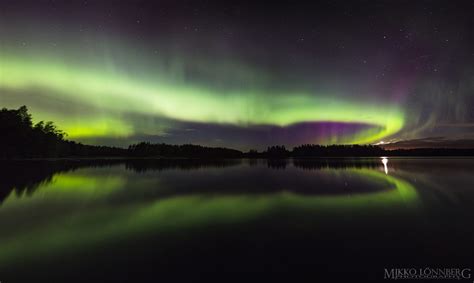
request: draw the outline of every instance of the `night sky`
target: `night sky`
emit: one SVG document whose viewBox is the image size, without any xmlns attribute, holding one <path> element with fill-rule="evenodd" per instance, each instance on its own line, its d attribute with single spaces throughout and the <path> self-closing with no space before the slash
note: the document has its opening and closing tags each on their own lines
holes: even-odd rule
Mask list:
<svg viewBox="0 0 474 283">
<path fill-rule="evenodd" d="M 283 144 L 289 147 L 305 143 L 371 143 L 397 143 L 406 147 L 419 145 L 464 147 L 474 145 L 474 1 L 327 1 L 314 3 L 261 1 L 34 1 L 0 0 L 0 107 L 16 108 L 26 104 L 36 120 L 51 120 L 68 133 L 68 138 L 86 143 L 123 146 L 141 141 L 233 147 L 245 150 L 252 148 L 261 149 L 269 145 Z"/>
</svg>

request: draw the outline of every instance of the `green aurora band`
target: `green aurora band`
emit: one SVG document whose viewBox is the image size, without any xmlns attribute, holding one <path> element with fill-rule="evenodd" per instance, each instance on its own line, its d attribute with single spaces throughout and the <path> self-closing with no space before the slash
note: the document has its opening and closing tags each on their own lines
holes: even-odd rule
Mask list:
<svg viewBox="0 0 474 283">
<path fill-rule="evenodd" d="M 195 84 L 173 82 L 157 72 L 157 78 L 153 80 L 131 75 L 119 70 L 85 62 L 72 64 L 51 56 L 22 56 L 5 52 L 0 52 L 0 91 L 34 92 L 39 90 L 58 96 L 63 100 L 82 103 L 93 108 L 111 112 L 143 114 L 186 122 L 211 123 L 244 127 L 260 125 L 279 126 L 283 127 L 302 122 L 325 122 L 362 123 L 372 126 L 367 130 L 361 130 L 357 134 L 335 140 L 330 138 L 325 142 L 358 143 L 373 143 L 398 132 L 404 125 L 404 113 L 395 105 L 383 105 L 379 103 L 337 99 L 329 95 L 323 95 L 302 91 L 273 95 L 268 90 L 254 89 L 221 91 Z M 66 131 L 70 138 L 99 137 L 127 137 L 137 133 L 133 125 L 125 119 L 105 114 L 99 115 L 92 113 L 80 119 L 75 119 L 39 110 L 33 113 L 41 119 L 50 119 L 56 121 L 60 128 Z M 159 127 L 155 127 L 149 134 L 158 134 Z"/>
</svg>

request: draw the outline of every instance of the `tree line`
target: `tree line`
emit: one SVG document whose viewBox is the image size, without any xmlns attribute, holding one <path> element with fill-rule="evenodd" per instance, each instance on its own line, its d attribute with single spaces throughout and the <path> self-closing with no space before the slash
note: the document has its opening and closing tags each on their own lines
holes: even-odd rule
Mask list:
<svg viewBox="0 0 474 283">
<path fill-rule="evenodd" d="M 179 145 L 163 144 L 154 144 L 147 142 L 143 142 L 131 145 L 127 148 L 86 145 L 65 139 L 66 133 L 58 129 L 54 123 L 50 121 L 33 124 L 31 115 L 25 105 L 17 109 L 8 109 L 4 108 L 0 110 L 0 131 L 3 135 L 0 139 L 0 158 L 4 159 L 15 158 L 45 158 L 68 157 L 120 157 L 143 158 L 234 158 L 266 158 L 275 159 L 290 158 L 341 157 L 401 156 L 474 156 L 474 149 L 430 148 L 406 149 L 387 150 L 375 145 L 322 145 L 308 144 L 297 146 L 290 151 L 283 145 L 271 146 L 263 151 L 251 150 L 244 152 L 238 150 L 220 147 L 210 147 L 189 144 Z"/>
<path fill-rule="evenodd" d="M 86 156 L 96 157 L 107 156 L 121 156 L 126 155 L 127 151 L 121 148 L 104 146 L 96 146 L 86 145 L 65 139 L 66 133 L 58 129 L 52 121 L 43 121 L 33 124 L 31 115 L 26 106 L 22 106 L 18 109 L 8 109 L 4 108 L 0 110 L 0 131 L 3 135 L 0 139 L 0 158 L 47 158 L 51 157 Z"/>
</svg>

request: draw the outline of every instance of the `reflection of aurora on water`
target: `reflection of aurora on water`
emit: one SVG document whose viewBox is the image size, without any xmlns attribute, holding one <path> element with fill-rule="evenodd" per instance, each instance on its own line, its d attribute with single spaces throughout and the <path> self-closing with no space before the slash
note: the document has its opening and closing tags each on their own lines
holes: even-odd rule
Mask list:
<svg viewBox="0 0 474 283">
<path fill-rule="evenodd" d="M 16 195 L 13 191 L 0 208 L 0 224 L 7 228 L 8 220 L 14 213 L 17 219 L 28 219 L 33 211 L 37 216 L 36 222 L 30 226 L 9 227 L 11 231 L 18 231 L 1 237 L 0 252 L 0 262 L 4 263 L 27 258 L 33 258 L 39 254 L 58 254 L 87 246 L 101 245 L 118 237 L 130 237 L 151 233 L 168 233 L 212 225 L 224 225 L 242 223 L 262 218 L 266 215 L 277 215 L 283 211 L 313 215 L 317 218 L 326 215 L 363 213 L 396 207 L 417 208 L 418 195 L 415 188 L 408 181 L 371 169 L 360 168 L 340 170 L 323 169 L 331 178 L 337 178 L 341 171 L 369 182 L 389 184 L 390 188 L 368 193 L 355 193 L 347 195 L 300 195 L 292 192 L 284 191 L 262 194 L 236 194 L 228 195 L 193 193 L 162 198 L 158 200 L 126 203 L 112 203 L 108 200 L 127 186 L 127 172 L 124 176 L 112 175 L 86 174 L 80 170 L 74 172 L 62 173 L 53 176 L 52 182 L 43 184 L 31 195 Z M 144 181 L 135 185 L 140 186 L 148 183 Z M 48 220 L 37 221 L 43 218 Z"/>
</svg>

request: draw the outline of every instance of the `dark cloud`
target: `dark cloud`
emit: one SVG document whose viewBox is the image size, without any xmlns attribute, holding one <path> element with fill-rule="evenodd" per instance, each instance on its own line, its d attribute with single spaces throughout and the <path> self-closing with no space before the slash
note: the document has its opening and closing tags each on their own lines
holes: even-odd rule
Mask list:
<svg viewBox="0 0 474 283">
<path fill-rule="evenodd" d="M 365 124 L 357 123 L 318 122 L 308 123 L 301 123 L 290 125 L 286 127 L 268 126 L 264 125 L 240 127 L 231 125 L 195 123 L 185 123 L 176 121 L 172 121 L 174 126 L 158 135 L 149 135 L 139 134 L 124 138 L 95 138 L 81 139 L 84 143 L 104 144 L 108 144 L 120 146 L 125 146 L 131 143 L 136 143 L 142 141 L 147 141 L 155 143 L 159 143 L 182 144 L 186 143 L 197 144 L 204 144 L 214 146 L 226 146 L 245 150 L 252 149 L 263 149 L 270 145 L 283 144 L 290 146 L 298 145 L 310 142 L 317 143 L 324 139 L 330 138 L 334 138 L 334 143 L 341 142 L 344 136 L 349 137 L 364 130 L 374 129 L 374 126 Z"/>
</svg>

